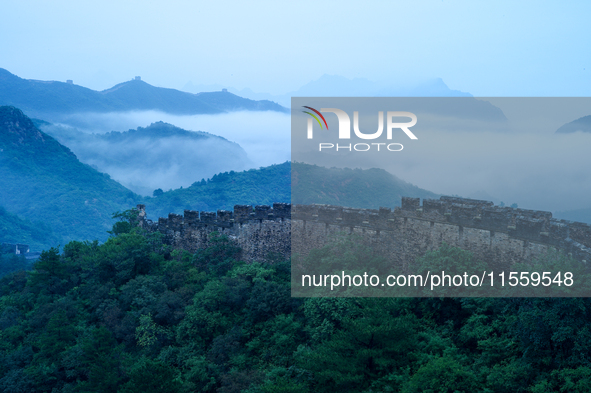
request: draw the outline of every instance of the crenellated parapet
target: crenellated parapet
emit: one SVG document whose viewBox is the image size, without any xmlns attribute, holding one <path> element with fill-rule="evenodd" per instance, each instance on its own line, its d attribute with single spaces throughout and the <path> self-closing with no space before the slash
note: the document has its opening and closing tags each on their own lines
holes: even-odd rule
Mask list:
<svg viewBox="0 0 591 393">
<path fill-rule="evenodd" d="M 470 243 L 471 239 L 464 236 L 464 228 L 486 231 L 489 238 L 494 238 L 495 234 L 504 234 L 507 238 L 550 246 L 565 250 L 579 260 L 591 260 L 591 225 L 583 223 L 554 219 L 551 212 L 499 206 L 495 206 L 494 202 L 464 198 L 443 196 L 439 199 L 425 199 L 421 202 L 419 198 L 403 197 L 399 208 L 359 209 L 322 205 L 293 205 L 292 217 L 295 220 L 314 221 L 333 226 L 352 227 L 375 231 L 395 231 L 401 234 L 409 219 L 429 223 L 428 228 L 434 228 L 436 223 L 441 228 L 457 227 L 458 239 L 453 242 L 460 246 L 464 243 Z M 432 235 L 437 229 L 428 229 Z"/>
<path fill-rule="evenodd" d="M 236 205 L 232 211 L 222 210 L 215 212 L 201 212 L 190 210 L 185 210 L 183 215 L 170 213 L 167 218 L 160 218 L 155 222 L 146 218 L 145 205 L 137 205 L 139 222 L 140 226 L 149 231 L 157 231 L 163 234 L 165 242 L 179 248 L 193 252 L 206 247 L 210 244 L 210 236 L 213 231 L 226 235 L 242 248 L 244 260 L 264 259 L 269 253 L 278 253 L 285 256 L 289 256 L 291 251 L 290 244 L 291 227 L 290 223 L 291 213 L 291 205 L 284 203 L 274 203 L 273 206 L 261 205 L 254 206 L 246 205 Z"/>
<path fill-rule="evenodd" d="M 394 259 L 401 263 L 438 247 L 444 242 L 472 251 L 478 256 L 484 258 L 497 258 L 507 264 L 537 256 L 553 247 L 563 250 L 582 262 L 591 260 L 591 226 L 583 223 L 554 219 L 550 212 L 498 206 L 489 201 L 444 196 L 439 199 L 424 199 L 403 197 L 399 208 L 362 209 L 328 205 L 294 205 L 283 203 L 276 203 L 271 206 L 236 205 L 232 211 L 202 212 L 185 210 L 184 215 L 172 214 L 155 222 L 146 219 L 145 206 L 138 205 L 140 225 L 149 230 L 163 233 L 167 242 L 179 248 L 195 251 L 208 245 L 208 235 L 215 231 L 225 234 L 239 243 L 245 253 L 246 261 L 261 258 L 273 251 L 289 257 L 292 247 L 295 251 L 306 253 L 312 248 L 321 247 L 335 232 L 357 233 L 370 238 L 377 245 L 391 250 Z"/>
<path fill-rule="evenodd" d="M 583 254 L 588 253 L 591 246 L 591 225 L 583 223 L 554 219 L 551 212 L 496 206 L 491 202 L 461 198 L 441 197 L 441 200 L 423 200 L 423 206 L 417 209 L 403 212 L 403 214 L 423 218 L 431 218 L 465 227 L 477 228 L 490 231 L 507 233 L 512 238 L 535 242 L 552 246 L 557 248 L 575 251 L 582 250 Z"/>
<path fill-rule="evenodd" d="M 291 204 L 283 203 L 274 203 L 273 206 L 263 205 L 252 206 L 248 205 L 236 205 L 233 211 L 223 210 L 219 210 L 216 212 L 201 212 L 190 210 L 185 210 L 183 215 L 170 213 L 167 218 L 159 218 L 157 222 L 146 220 L 145 205 L 137 205 L 138 215 L 143 225 L 154 230 L 164 231 L 168 230 L 179 231 L 189 228 L 209 227 L 230 228 L 237 224 L 241 224 L 248 223 L 252 221 L 269 220 L 282 220 L 291 218 Z"/>
</svg>

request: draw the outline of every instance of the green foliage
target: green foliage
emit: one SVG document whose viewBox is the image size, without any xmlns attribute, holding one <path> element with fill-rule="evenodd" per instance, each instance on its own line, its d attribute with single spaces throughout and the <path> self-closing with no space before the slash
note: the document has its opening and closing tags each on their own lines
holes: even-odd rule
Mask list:
<svg viewBox="0 0 591 393">
<path fill-rule="evenodd" d="M 185 209 L 189 210 L 204 211 L 232 210 L 236 204 L 259 205 L 270 205 L 276 202 L 284 202 L 289 203 L 291 199 L 291 164 L 287 162 L 282 164 L 240 172 L 226 172 L 214 175 L 211 179 L 193 183 L 190 187 L 165 192 L 154 198 L 145 198 L 146 210 L 150 217 L 166 217 L 170 212 L 182 214 Z"/>
<path fill-rule="evenodd" d="M 24 256 L 20 255 L 16 255 L 13 253 L 6 254 L 0 254 L 0 277 L 4 276 L 11 273 L 24 270 L 28 270 L 32 267 L 32 263 L 26 260 Z"/>
<path fill-rule="evenodd" d="M 80 391 L 88 392 L 97 391 L 115 391 L 121 379 L 121 370 L 122 366 L 121 351 L 111 333 L 104 327 L 93 328 L 79 336 L 77 345 L 71 347 L 66 356 L 65 363 L 69 369 L 70 373 L 77 373 L 78 377 L 81 381 L 77 386 Z"/>
<path fill-rule="evenodd" d="M 138 345 L 142 347 L 150 347 L 156 343 L 158 339 L 157 336 L 159 334 L 166 334 L 166 330 L 162 327 L 158 325 L 154 322 L 151 314 L 149 314 L 140 316 L 139 321 L 139 325 L 136 329 L 136 334 L 135 334 Z"/>
<path fill-rule="evenodd" d="M 40 257 L 36 262 L 30 280 L 30 287 L 33 292 L 38 294 L 59 295 L 64 295 L 72 284 L 70 277 L 71 272 L 67 263 L 60 258 L 59 249 L 51 247 L 48 251 L 43 251 Z"/>
<path fill-rule="evenodd" d="M 177 393 L 181 387 L 180 379 L 176 370 L 172 367 L 160 362 L 145 358 L 142 358 L 130 371 L 129 381 L 122 386 L 121 393 Z"/>
<path fill-rule="evenodd" d="M 477 382 L 477 378 L 472 369 L 462 366 L 458 361 L 451 357 L 446 356 L 433 359 L 419 369 L 405 385 L 402 392 L 407 393 L 419 393 L 423 392 L 436 393 L 467 393 L 477 391 L 479 387 Z"/>
<path fill-rule="evenodd" d="M 591 302 L 590 298 L 305 298 L 290 297 L 290 262 L 275 258 L 246 264 L 240 261 L 240 250 L 225 237 L 212 233 L 211 247 L 192 255 L 182 251 L 172 252 L 157 239 L 134 229 L 108 239 L 105 243 L 69 242 L 61 253 L 55 248 L 44 251 L 31 272 L 12 272 L 0 280 L 0 390 L 10 392 L 168 392 L 369 392 L 582 392 L 590 390 Z M 452 262 L 467 266 L 473 262 L 469 253 L 446 245 L 415 262 L 424 268 L 448 268 Z M 340 255 L 347 258 L 363 251 L 356 243 L 342 241 Z M 130 212 L 122 212 L 119 219 L 134 221 Z"/>
<path fill-rule="evenodd" d="M 412 316 L 398 315 L 394 319 L 392 313 L 399 314 L 399 306 L 397 300 L 389 299 L 385 302 L 377 302 L 373 299 L 360 299 L 353 302 L 348 310 L 349 314 L 340 321 L 340 328 L 319 345 L 299 352 L 299 366 L 314 372 L 316 385 L 314 391 L 362 391 L 369 388 L 379 377 L 409 366 L 409 356 L 418 343 L 417 326 Z"/>
<path fill-rule="evenodd" d="M 117 212 L 112 215 L 112 219 L 118 219 L 118 221 L 114 223 L 111 231 L 106 231 L 111 235 L 115 236 L 126 233 L 131 233 L 132 229 L 138 227 L 138 211 L 135 209 L 129 209 L 122 212 Z"/>
</svg>

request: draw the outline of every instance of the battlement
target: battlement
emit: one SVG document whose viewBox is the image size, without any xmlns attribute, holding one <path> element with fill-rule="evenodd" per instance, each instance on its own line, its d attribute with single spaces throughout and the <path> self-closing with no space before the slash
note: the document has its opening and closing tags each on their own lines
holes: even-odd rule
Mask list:
<svg viewBox="0 0 591 393">
<path fill-rule="evenodd" d="M 236 205 L 232 211 L 202 212 L 185 210 L 183 215 L 172 214 L 155 222 L 146 219 L 145 205 L 137 205 L 140 225 L 149 230 L 162 232 L 170 244 L 192 251 L 207 246 L 207 234 L 216 231 L 224 233 L 240 242 L 241 247 L 252 254 L 247 259 L 274 250 L 288 256 L 292 246 L 305 252 L 314 246 L 321 246 L 329 235 L 337 230 L 377 234 L 387 233 L 405 249 L 412 250 L 412 255 L 438 247 L 443 241 L 485 255 L 492 253 L 509 255 L 512 261 L 530 257 L 541 250 L 553 247 L 564 250 L 580 261 L 591 260 L 591 226 L 584 223 L 553 219 L 550 212 L 498 206 L 489 201 L 444 196 L 439 199 L 423 199 L 403 197 L 399 208 L 360 209 L 328 205 L 294 205 L 283 203 L 276 203 L 271 206 Z M 294 231 L 306 231 L 307 240 L 292 244 L 292 225 L 297 222 Z"/>
<path fill-rule="evenodd" d="M 570 251 L 574 256 L 585 260 L 589 257 L 591 249 L 591 225 L 583 223 L 554 219 L 551 212 L 496 206 L 494 202 L 464 198 L 443 196 L 439 199 L 424 199 L 421 204 L 420 198 L 402 197 L 401 207 L 393 210 L 389 208 L 371 209 L 355 209 L 336 206 L 318 205 L 294 205 L 292 211 L 293 220 L 316 221 L 329 225 L 349 226 L 381 231 L 395 230 L 406 219 L 428 221 L 432 225 L 436 223 L 454 225 L 461 229 L 465 227 L 488 231 L 492 233 L 505 233 L 511 238 L 534 242 Z"/>
<path fill-rule="evenodd" d="M 210 234 L 215 231 L 228 236 L 243 249 L 243 258 L 250 261 L 264 258 L 271 253 L 278 253 L 287 257 L 291 252 L 290 232 L 291 204 L 281 203 L 274 203 L 273 206 L 261 205 L 254 206 L 246 205 L 235 205 L 233 211 L 221 210 L 214 212 L 201 212 L 190 210 L 185 210 L 183 215 L 171 213 L 165 218 L 160 218 L 156 221 L 148 220 L 145 209 L 145 205 L 137 205 L 138 219 L 140 227 L 152 232 L 157 231 L 164 235 L 164 241 L 174 247 L 193 252 L 206 247 L 210 244 Z"/>
<path fill-rule="evenodd" d="M 142 226 L 153 230 L 164 231 L 170 230 L 175 231 L 180 231 L 188 228 L 211 227 L 227 228 L 231 227 L 235 224 L 241 224 L 253 221 L 270 220 L 280 221 L 291 218 L 291 204 L 281 203 L 274 203 L 273 206 L 261 205 L 254 206 L 246 205 L 235 205 L 234 211 L 220 210 L 216 212 L 201 212 L 190 210 L 185 210 L 183 215 L 170 213 L 167 218 L 159 218 L 157 222 L 146 219 L 145 205 L 137 205 L 138 217 Z"/>
</svg>

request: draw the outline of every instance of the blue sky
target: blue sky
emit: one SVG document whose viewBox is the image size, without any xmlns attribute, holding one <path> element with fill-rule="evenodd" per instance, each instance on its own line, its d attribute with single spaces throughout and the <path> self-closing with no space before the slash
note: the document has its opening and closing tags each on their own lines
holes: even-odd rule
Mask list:
<svg viewBox="0 0 591 393">
<path fill-rule="evenodd" d="M 138 75 L 153 85 L 180 89 L 189 81 L 198 84 L 219 84 L 275 94 L 287 93 L 326 74 L 394 83 L 405 83 L 439 77 L 451 88 L 468 92 L 476 96 L 589 96 L 591 92 L 591 54 L 589 50 L 591 3 L 581 1 L 559 2 L 537 1 L 416 1 L 411 2 L 371 1 L 278 2 L 272 1 L 228 2 L 164 1 L 22 1 L 1 3 L 0 46 L 0 66 L 24 78 L 47 80 L 73 79 L 77 84 L 101 90 Z"/>
</svg>

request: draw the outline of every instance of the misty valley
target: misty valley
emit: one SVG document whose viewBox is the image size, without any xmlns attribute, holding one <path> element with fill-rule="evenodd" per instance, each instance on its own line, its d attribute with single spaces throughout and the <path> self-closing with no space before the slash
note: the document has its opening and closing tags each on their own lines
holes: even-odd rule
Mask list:
<svg viewBox="0 0 591 393">
<path fill-rule="evenodd" d="M 246 99 L 233 88 L 203 93 L 198 86 L 187 84 L 192 93 L 152 86 L 138 77 L 100 92 L 65 82 L 25 80 L 0 68 L 0 392 L 216 392 L 220 393 L 323 392 L 587 392 L 591 385 L 591 298 L 365 297 L 292 297 L 291 204 L 299 205 L 300 247 L 312 250 L 297 261 L 299 269 L 378 261 L 386 273 L 394 262 L 377 258 L 376 250 L 390 232 L 402 267 L 415 264 L 426 271 L 455 266 L 481 266 L 479 250 L 506 239 L 505 259 L 514 260 L 513 249 L 541 251 L 536 239 L 543 238 L 550 248 L 554 232 L 561 243 L 587 254 L 591 208 L 585 186 L 575 187 L 586 176 L 586 161 L 568 173 L 523 150 L 531 143 L 530 134 L 510 129 L 511 111 L 448 88 L 441 80 L 400 90 L 363 80 L 325 76 L 302 87 L 298 92 L 312 96 L 326 90 L 337 96 L 352 91 L 377 95 L 401 94 L 463 97 L 471 105 L 464 113 L 492 118 L 503 130 L 417 130 L 418 141 L 425 141 L 426 151 L 404 160 L 392 152 L 388 169 L 350 164 L 339 167 L 291 160 L 288 95 L 256 94 L 245 88 Z M 589 116 L 570 115 L 541 138 L 540 146 L 573 144 L 582 152 L 591 133 Z M 559 251 L 539 260 L 520 253 L 519 260 L 550 267 L 582 265 L 573 255 Z M 544 195 L 526 195 L 520 182 L 537 186 L 550 179 L 557 183 Z M 503 158 L 488 156 L 481 152 L 503 144 L 515 144 Z M 476 252 L 440 241 L 448 231 L 453 232 L 458 244 L 472 241 Z M 317 235 L 343 229 L 333 244 Z M 369 237 L 374 243 L 356 242 L 353 232 Z M 454 151 L 447 140 L 467 140 Z M 568 153 L 557 152 L 554 160 L 568 159 Z M 522 233 L 519 243 L 510 237 Z"/>
<path fill-rule="evenodd" d="M 203 132 L 187 131 L 167 123 L 157 122 L 143 128 L 121 132 L 114 131 L 102 134 L 89 134 L 65 126 L 46 124 L 38 128 L 57 139 L 61 143 L 71 149 L 80 161 L 91 166 L 100 172 L 107 173 L 115 180 L 140 195 L 151 196 L 156 189 L 170 190 L 189 186 L 197 181 L 209 178 L 216 174 L 231 171 L 240 171 L 253 167 L 245 151 L 240 146 L 221 137 Z"/>
</svg>

